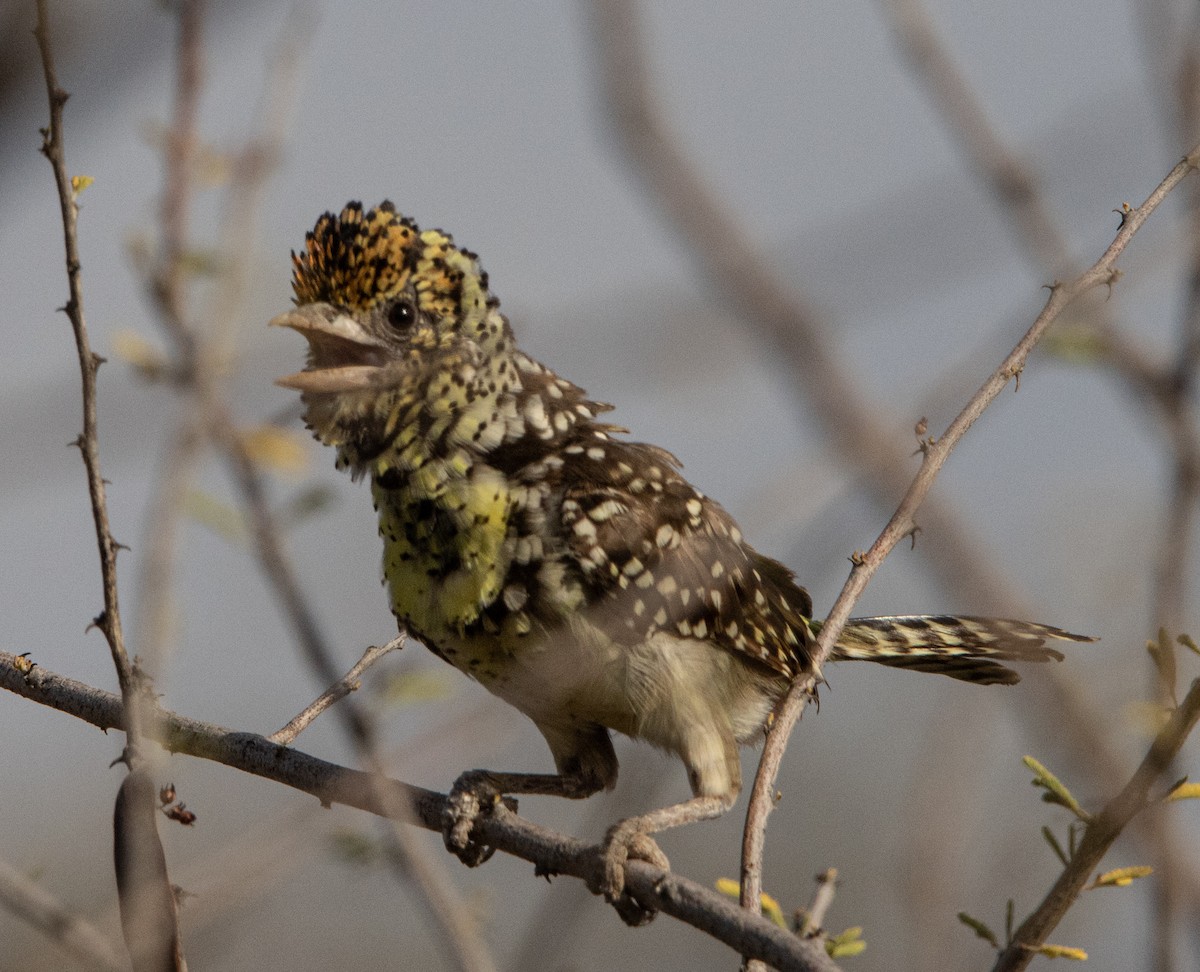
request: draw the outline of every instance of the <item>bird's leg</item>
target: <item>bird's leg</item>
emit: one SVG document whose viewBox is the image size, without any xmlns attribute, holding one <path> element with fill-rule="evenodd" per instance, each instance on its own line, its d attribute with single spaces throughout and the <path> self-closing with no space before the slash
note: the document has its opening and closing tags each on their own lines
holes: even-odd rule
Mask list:
<svg viewBox="0 0 1200 972">
<path fill-rule="evenodd" d="M 691 823 L 721 816 L 733 805 L 738 794 L 735 790 L 726 794 L 697 796 L 683 802 L 620 821 L 609 830 L 602 844 L 603 875 L 599 889 L 616 910 L 625 923 L 633 926 L 645 924 L 653 918 L 656 912 L 643 906 L 625 893 L 625 866 L 629 859 L 642 860 L 665 871 L 670 869 L 669 861 L 650 835 Z"/>
<path fill-rule="evenodd" d="M 571 799 L 583 799 L 602 789 L 603 783 L 584 775 L 515 773 L 472 770 L 462 774 L 453 785 L 443 817 L 443 836 L 446 847 L 469 867 L 479 866 L 492 856 L 494 849 L 475 840 L 472 832 L 479 817 L 491 813 L 507 794 L 525 794 L 558 796 Z M 508 801 L 512 810 L 516 810 L 516 801 Z"/>
</svg>

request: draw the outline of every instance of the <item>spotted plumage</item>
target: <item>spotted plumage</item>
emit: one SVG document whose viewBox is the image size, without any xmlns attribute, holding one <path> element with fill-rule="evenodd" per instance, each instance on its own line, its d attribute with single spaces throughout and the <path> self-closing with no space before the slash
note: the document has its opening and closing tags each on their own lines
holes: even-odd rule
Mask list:
<svg viewBox="0 0 1200 972">
<path fill-rule="evenodd" d="M 336 448 L 339 467 L 370 480 L 384 546 L 384 571 L 395 616 L 432 650 L 531 717 L 549 742 L 560 774 L 550 777 L 491 773 L 496 788 L 580 796 L 614 784 L 617 766 L 608 730 L 648 740 L 682 757 L 696 797 L 684 806 L 695 817 L 727 809 L 741 785 L 736 745 L 759 735 L 771 707 L 793 679 L 812 670 L 811 648 L 816 630 L 811 601 L 786 567 L 754 551 L 726 510 L 685 481 L 673 456 L 654 446 L 630 441 L 600 416 L 611 409 L 520 351 L 475 256 L 439 230 L 424 231 L 386 202 L 366 212 L 358 202 L 320 218 L 293 262 L 296 309 L 275 319 L 309 339 L 308 367 L 279 382 L 302 392 L 308 424 L 321 441 Z M 852 619 L 830 658 L 865 659 L 986 684 L 1018 680 L 1001 661 L 1060 658 L 1046 640 L 1089 640 L 1038 624 L 966 617 L 926 616 Z M 658 811 L 647 831 L 673 825 L 681 815 Z"/>
</svg>

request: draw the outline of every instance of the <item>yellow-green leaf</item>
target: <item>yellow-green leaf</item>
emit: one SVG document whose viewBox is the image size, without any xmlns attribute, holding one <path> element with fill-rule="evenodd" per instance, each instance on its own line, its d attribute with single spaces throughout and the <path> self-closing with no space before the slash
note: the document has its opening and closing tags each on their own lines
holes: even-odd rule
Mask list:
<svg viewBox="0 0 1200 972">
<path fill-rule="evenodd" d="M 995 934 L 987 924 L 965 912 L 959 912 L 957 916 L 959 921 L 973 930 L 978 937 L 988 942 L 995 948 L 999 948 L 999 943 Z"/>
<path fill-rule="evenodd" d="M 94 183 L 94 177 L 83 175 L 71 176 L 72 200 L 77 199 L 80 194 Z"/>
<path fill-rule="evenodd" d="M 1200 799 L 1200 783 L 1190 783 L 1185 780 L 1170 791 L 1165 799 L 1169 801 L 1192 799 Z"/>
<path fill-rule="evenodd" d="M 761 895 L 761 908 L 763 915 L 779 926 L 785 928 L 787 924 L 778 901 L 764 891 Z M 740 899 L 740 883 L 734 880 L 726 878 L 720 878 L 715 883 L 716 890 L 720 893 L 735 899 Z"/>
<path fill-rule="evenodd" d="M 1170 710 L 1160 703 L 1149 700 L 1136 700 L 1126 704 L 1123 708 L 1124 719 L 1148 738 L 1157 734 L 1166 723 L 1170 716 Z"/>
<path fill-rule="evenodd" d="M 307 440 L 292 430 L 269 424 L 265 424 L 242 430 L 239 435 L 242 445 L 250 459 L 258 465 L 275 472 L 295 475 L 305 472 L 308 467 L 310 455 Z"/>
<path fill-rule="evenodd" d="M 134 367 L 145 379 L 154 380 L 159 378 L 168 370 L 169 364 L 167 357 L 159 348 L 132 329 L 125 328 L 116 332 L 112 338 L 112 350 L 117 357 Z"/>
<path fill-rule="evenodd" d="M 834 959 L 852 957 L 862 953 L 868 945 L 861 936 L 862 932 L 861 926 L 854 926 L 846 929 L 838 935 L 830 937 L 826 940 L 825 947 L 828 955 Z"/>
<path fill-rule="evenodd" d="M 1080 819 L 1085 821 L 1090 820 L 1090 816 L 1076 800 L 1064 784 L 1042 764 L 1035 758 L 1028 755 L 1022 758 L 1024 765 L 1034 773 L 1033 785 L 1046 789 L 1042 800 L 1062 806 L 1068 809 Z"/>
<path fill-rule="evenodd" d="M 1049 944 L 1043 944 L 1036 949 L 1037 953 L 1049 958 L 1061 958 L 1079 961 L 1086 961 L 1088 957 L 1087 952 L 1081 949 L 1072 947 Z"/>
<path fill-rule="evenodd" d="M 203 491 L 193 490 L 186 495 L 184 507 L 189 516 L 196 521 L 208 527 L 231 543 L 244 544 L 249 536 L 249 531 L 242 513 L 236 508 Z"/>
<path fill-rule="evenodd" d="M 1131 866 L 1112 870 L 1102 874 L 1096 878 L 1091 887 L 1095 888 L 1102 887 L 1122 887 L 1127 886 L 1137 879 L 1146 877 L 1153 873 L 1153 866 Z"/>
<path fill-rule="evenodd" d="M 1180 634 L 1177 638 L 1178 643 L 1186 647 L 1194 653 L 1200 655 L 1200 648 L 1190 635 L 1184 634 Z"/>
<path fill-rule="evenodd" d="M 336 855 L 345 862 L 357 866 L 364 866 L 372 864 L 382 856 L 381 849 L 375 840 L 364 832 L 348 828 L 340 828 L 333 831 L 329 838 Z"/>
<path fill-rule="evenodd" d="M 400 706 L 441 699 L 451 695 L 458 683 L 440 669 L 419 668 L 400 671 L 388 675 L 382 682 L 380 693 L 386 704 Z M 738 887 L 735 881 L 731 892 L 726 891 L 718 881 L 718 890 L 735 898 L 738 898 Z"/>
</svg>

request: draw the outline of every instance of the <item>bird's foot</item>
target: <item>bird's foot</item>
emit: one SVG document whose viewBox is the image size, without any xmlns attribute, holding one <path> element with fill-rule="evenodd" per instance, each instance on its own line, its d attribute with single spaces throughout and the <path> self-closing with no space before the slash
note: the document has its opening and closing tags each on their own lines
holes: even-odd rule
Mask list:
<svg viewBox="0 0 1200 972">
<path fill-rule="evenodd" d="M 644 861 L 664 871 L 670 871 L 670 861 L 645 830 L 641 818 L 634 817 L 619 822 L 610 829 L 601 846 L 603 872 L 598 889 L 612 905 L 625 923 L 634 927 L 646 924 L 656 916 L 657 910 L 643 905 L 625 891 L 625 868 L 630 859 Z"/>
<path fill-rule="evenodd" d="M 516 800 L 505 799 L 493 784 L 487 771 L 474 770 L 463 773 L 456 781 L 451 789 L 442 822 L 444 843 L 448 850 L 469 867 L 477 867 L 491 858 L 495 849 L 482 843 L 473 835 L 479 818 L 491 815 L 498 806 L 503 805 L 516 812 Z"/>
</svg>

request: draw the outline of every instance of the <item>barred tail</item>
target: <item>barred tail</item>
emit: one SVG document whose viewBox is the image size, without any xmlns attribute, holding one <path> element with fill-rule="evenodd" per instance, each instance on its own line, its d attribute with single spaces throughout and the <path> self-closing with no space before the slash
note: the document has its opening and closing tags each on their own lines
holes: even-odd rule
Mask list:
<svg viewBox="0 0 1200 972">
<path fill-rule="evenodd" d="M 848 621 L 831 655 L 831 660 L 865 660 L 900 668 L 937 673 L 979 684 L 1014 684 L 1020 680 L 1019 674 L 998 662 L 1003 661 L 1043 662 L 1063 659 L 1063 653 L 1046 645 L 1047 640 L 1089 642 L 1096 639 L 1034 622 L 966 616 L 937 615 L 853 618 Z"/>
</svg>

